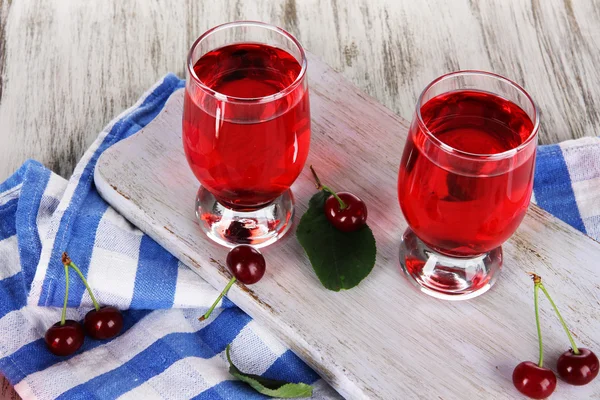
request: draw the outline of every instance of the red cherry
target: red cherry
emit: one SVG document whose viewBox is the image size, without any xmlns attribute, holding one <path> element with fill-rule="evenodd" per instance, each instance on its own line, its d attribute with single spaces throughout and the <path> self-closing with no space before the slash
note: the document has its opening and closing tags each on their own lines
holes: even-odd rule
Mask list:
<svg viewBox="0 0 600 400">
<path fill-rule="evenodd" d="M 45 337 L 45 341 L 48 348 L 52 353 L 58 356 L 67 356 L 76 352 L 83 345 L 85 334 L 81 324 L 73 320 L 66 320 L 63 326 L 61 322 L 57 322 L 46 331 Z"/>
<path fill-rule="evenodd" d="M 266 262 L 261 252 L 249 245 L 240 245 L 230 250 L 226 259 L 226 263 L 229 269 L 234 276 L 230 280 L 226 286 L 212 305 L 204 315 L 199 318 L 200 321 L 210 318 L 209 317 L 221 299 L 226 295 L 233 284 L 238 280 L 247 285 L 253 284 L 259 281 L 264 275 L 266 267 Z"/>
<path fill-rule="evenodd" d="M 575 354 L 572 349 L 570 349 L 562 354 L 557 361 L 557 371 L 560 377 L 569 384 L 576 385 L 585 385 L 592 381 L 598 374 L 600 369 L 599 360 L 593 352 L 585 348 L 578 348 L 580 354 Z"/>
<path fill-rule="evenodd" d="M 515 369 L 514 369 L 512 378 L 514 386 L 523 394 L 534 399 L 544 399 L 550 396 L 555 391 L 557 380 L 554 372 L 549 369 L 541 367 L 530 361 L 519 363 Z"/>
<path fill-rule="evenodd" d="M 356 230 L 365 225 L 367 218 L 367 208 L 365 203 L 360 198 L 349 192 L 340 192 L 336 194 L 344 203 L 346 206 L 343 210 L 338 201 L 333 195 L 328 198 L 325 203 L 325 213 L 328 220 L 339 230 L 345 232 L 351 232 Z"/>
<path fill-rule="evenodd" d="M 92 338 L 100 340 L 112 338 L 119 334 L 123 326 L 123 317 L 119 310 L 114 307 L 106 306 L 99 309 L 100 310 L 93 309 L 86 314 L 84 321 L 85 332 Z"/>
<path fill-rule="evenodd" d="M 226 264 L 236 279 L 245 284 L 253 284 L 259 281 L 265 273 L 266 265 L 263 255 L 255 248 L 249 245 L 239 245 L 231 250 L 228 254 L 226 260 Z"/>
</svg>

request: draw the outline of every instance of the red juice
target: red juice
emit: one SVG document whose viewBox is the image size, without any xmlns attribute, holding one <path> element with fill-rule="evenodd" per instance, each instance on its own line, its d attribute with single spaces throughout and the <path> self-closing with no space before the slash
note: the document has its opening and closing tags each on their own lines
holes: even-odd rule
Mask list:
<svg viewBox="0 0 600 400">
<path fill-rule="evenodd" d="M 202 56 L 193 67 L 196 76 L 209 90 L 199 89 L 196 82 L 189 82 L 184 105 L 183 128 L 183 144 L 188 161 L 199 182 L 214 195 L 220 203 L 233 209 L 246 210 L 258 209 L 271 202 L 289 188 L 301 171 L 308 155 L 310 139 L 310 119 L 308 90 L 304 79 L 300 82 L 295 82 L 301 71 L 301 65 L 292 55 L 281 49 L 264 44 L 244 43 L 230 45 L 213 50 Z"/>
<path fill-rule="evenodd" d="M 529 204 L 532 191 L 535 149 L 515 152 L 507 157 L 496 157 L 492 156 L 516 148 L 529 138 L 533 130 L 533 124 L 526 112 L 512 102 L 487 92 L 465 90 L 445 93 L 429 100 L 421 108 L 421 118 L 430 133 L 438 140 L 437 145 L 415 118 L 411 128 L 400 166 L 398 191 L 401 208 L 410 227 L 421 240 L 437 251 L 451 256 L 470 257 L 484 253 L 498 247 L 512 235 L 522 220 Z M 460 152 L 447 151 L 447 145 Z"/>
</svg>

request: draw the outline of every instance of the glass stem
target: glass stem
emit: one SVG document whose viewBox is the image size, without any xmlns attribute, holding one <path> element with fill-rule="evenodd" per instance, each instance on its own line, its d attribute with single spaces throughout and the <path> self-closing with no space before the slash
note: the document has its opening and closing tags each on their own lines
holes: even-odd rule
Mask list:
<svg viewBox="0 0 600 400">
<path fill-rule="evenodd" d="M 233 284 L 238 280 L 234 277 L 232 277 L 226 286 L 206 313 L 198 319 L 200 320 L 198 321 L 203 321 L 209 318 L 211 314 L 216 307 L 219 302 L 228 292 Z"/>
<path fill-rule="evenodd" d="M 538 337 L 539 347 L 539 358 L 538 365 L 540 368 L 543 367 L 543 345 L 541 329 L 540 322 L 539 314 L 538 297 L 538 290 L 540 286 L 539 284 L 534 284 L 534 304 L 536 323 Z"/>
<path fill-rule="evenodd" d="M 554 310 L 560 321 L 563 328 L 567 334 L 573 351 L 575 355 L 579 355 L 580 352 L 567 326 L 558 309 L 556 305 L 547 291 L 543 284 L 540 284 L 539 286 L 551 304 Z"/>
<path fill-rule="evenodd" d="M 61 320 L 60 325 L 63 326 L 65 325 L 66 317 L 66 310 L 68 301 L 69 289 L 69 269 L 67 265 L 64 266 L 65 272 L 65 282 L 66 280 L 65 291 L 64 302 L 61 316 Z"/>
<path fill-rule="evenodd" d="M 100 307 L 94 296 L 92 291 L 86 279 L 83 275 L 79 268 L 71 261 L 69 265 L 68 266 L 74 269 L 81 279 L 85 286 L 91 298 L 96 311 L 100 310 Z"/>
</svg>

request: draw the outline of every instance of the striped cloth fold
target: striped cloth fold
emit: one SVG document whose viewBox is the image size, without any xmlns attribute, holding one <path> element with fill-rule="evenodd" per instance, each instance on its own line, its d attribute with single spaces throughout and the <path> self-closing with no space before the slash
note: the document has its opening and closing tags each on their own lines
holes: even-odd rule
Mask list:
<svg viewBox="0 0 600 400">
<path fill-rule="evenodd" d="M 600 242 L 600 137 L 585 137 L 577 140 L 569 140 L 555 145 L 539 146 L 536 162 L 536 168 L 534 184 L 534 196 L 538 205 L 563 221 Z"/>
<path fill-rule="evenodd" d="M 219 293 L 148 237 L 130 224 L 100 198 L 93 185 L 93 170 L 99 155 L 111 145 L 137 132 L 157 115 L 173 92 L 184 85 L 175 75 L 166 75 L 133 106 L 108 125 L 85 154 L 68 182 L 34 161 L 28 161 L 11 177 L 0 185 L 0 369 L 24 399 L 74 398 L 185 399 L 260 399 L 264 397 L 229 375 L 224 349 L 231 342 L 233 359 L 242 370 L 271 378 L 315 384 L 315 399 L 338 398 L 337 394 L 292 352 L 228 300 L 224 299 L 210 319 L 202 322 L 197 321 Z M 600 138 L 586 138 L 538 148 L 534 189 L 535 200 L 540 206 L 581 231 L 600 240 Z M 115 339 L 102 341 L 86 340 L 82 348 L 73 356 L 58 358 L 47 351 L 43 338 L 46 329 L 59 320 L 64 294 L 64 272 L 59 255 L 66 249 L 89 281 L 100 303 L 124 309 L 124 332 Z M 68 318 L 81 320 L 93 303 L 79 279 L 71 279 Z"/>
<path fill-rule="evenodd" d="M 119 398 L 142 399 L 259 399 L 266 398 L 230 375 L 224 352 L 226 346 L 231 343 L 234 362 L 244 371 L 275 379 L 315 384 L 315 398 L 338 398 L 337 394 L 291 351 L 226 298 L 208 321 L 199 322 L 197 318 L 205 312 L 219 293 L 155 242 L 132 225 L 100 198 L 93 184 L 94 165 L 101 153 L 115 143 L 137 132 L 158 114 L 171 94 L 184 83 L 171 73 L 163 78 L 136 103 L 107 126 L 81 160 L 68 181 L 52 173 L 36 161 L 28 161 L 11 177 L 0 185 L 0 370 L 24 399 L 106 399 Z M 89 282 L 99 303 L 124 309 L 124 332 L 115 339 L 98 341 L 87 338 L 80 351 L 69 357 L 56 357 L 46 349 L 43 337 L 47 328 L 59 320 L 65 292 L 64 271 L 61 260 L 62 251 L 68 251 Z M 70 282 L 67 318 L 79 320 L 94 306 L 82 283 L 73 273 Z"/>
</svg>

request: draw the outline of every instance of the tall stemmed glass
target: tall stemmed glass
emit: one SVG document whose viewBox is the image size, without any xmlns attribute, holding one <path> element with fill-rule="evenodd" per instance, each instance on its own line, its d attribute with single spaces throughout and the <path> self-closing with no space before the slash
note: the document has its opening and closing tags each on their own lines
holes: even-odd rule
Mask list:
<svg viewBox="0 0 600 400">
<path fill-rule="evenodd" d="M 284 30 L 264 23 L 245 21 L 225 24 L 211 29 L 198 38 L 191 48 L 188 57 L 183 122 L 183 144 L 190 167 L 201 184 L 196 201 L 196 210 L 201 229 L 213 240 L 230 247 L 240 244 L 252 244 L 258 247 L 273 243 L 289 229 L 293 212 L 293 197 L 289 189 L 300 173 L 308 155 L 310 139 L 310 118 L 308 88 L 306 78 L 307 62 L 303 48 L 296 39 Z"/>
<path fill-rule="evenodd" d="M 478 71 L 462 71 L 445 75 L 430 83 L 420 95 L 400 165 L 398 188 L 400 205 L 409 227 L 404 234 L 400 251 L 400 262 L 402 269 L 411 282 L 422 291 L 435 297 L 453 300 L 471 298 L 483 293 L 492 286 L 502 265 L 502 245 L 515 231 L 524 217 L 531 198 L 539 118 L 537 110 L 531 98 L 519 85 L 495 74 Z"/>
</svg>

